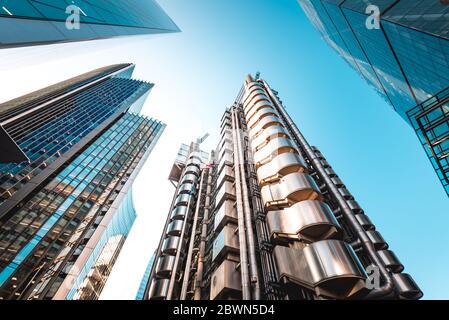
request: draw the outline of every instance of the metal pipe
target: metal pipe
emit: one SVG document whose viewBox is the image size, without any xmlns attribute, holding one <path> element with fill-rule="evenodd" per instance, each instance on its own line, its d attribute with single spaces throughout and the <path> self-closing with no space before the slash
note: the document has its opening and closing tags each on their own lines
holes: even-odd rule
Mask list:
<svg viewBox="0 0 449 320">
<path fill-rule="evenodd" d="M 203 189 L 203 183 L 205 175 L 207 169 L 203 169 L 201 175 L 200 181 L 200 185 L 196 207 L 192 225 L 189 246 L 186 264 L 184 271 L 183 283 L 181 291 L 180 300 L 185 300 L 187 292 L 188 282 L 190 275 L 190 271 L 192 258 L 192 254 L 194 243 L 198 217 L 200 208 L 202 191 Z"/>
<path fill-rule="evenodd" d="M 245 215 L 246 231 L 249 253 L 251 281 L 253 285 L 253 300 L 260 300 L 260 281 L 258 272 L 255 241 L 251 215 L 251 211 L 248 199 L 249 199 L 246 178 L 244 162 L 245 158 L 244 157 L 242 142 L 241 133 L 238 123 L 238 117 L 236 111 L 233 114 L 236 125 L 237 145 L 240 170 L 241 170 L 241 179 L 243 195 L 244 215 Z"/>
<path fill-rule="evenodd" d="M 232 116 L 236 110 L 231 111 L 233 143 L 233 153 L 234 162 L 236 195 L 237 201 L 238 229 L 239 238 L 240 254 L 240 264 L 242 283 L 242 296 L 243 300 L 250 300 L 251 298 L 250 291 L 248 265 L 247 248 L 245 232 L 245 228 L 242 198 L 240 181 L 241 181 L 239 168 L 238 163 L 238 159 L 237 140 L 236 131 L 237 129 L 234 117 Z"/>
<path fill-rule="evenodd" d="M 208 178 L 207 183 L 205 204 L 202 222 L 202 228 L 200 246 L 199 250 L 197 268 L 197 272 L 195 276 L 194 284 L 194 300 L 201 300 L 201 292 L 203 273 L 204 263 L 205 245 L 206 247 L 207 230 L 209 215 L 210 197 L 211 193 L 212 175 L 211 170 L 208 170 Z"/>
<path fill-rule="evenodd" d="M 377 253 L 372 242 L 370 241 L 366 232 L 360 224 L 344 198 L 339 192 L 338 189 L 327 174 L 326 175 L 325 169 L 308 143 L 291 118 L 266 82 L 263 79 L 262 81 L 271 99 L 274 103 L 276 108 L 291 129 L 293 134 L 310 160 L 314 168 L 323 179 L 332 195 L 337 201 L 342 210 L 342 213 L 346 219 L 354 229 L 360 239 L 365 252 L 369 255 L 370 259 L 377 265 L 382 276 L 385 282 L 380 288 L 372 290 L 367 296 L 368 299 L 379 298 L 383 297 L 391 293 L 394 289 L 394 284 L 389 273 L 382 262 Z"/>
</svg>

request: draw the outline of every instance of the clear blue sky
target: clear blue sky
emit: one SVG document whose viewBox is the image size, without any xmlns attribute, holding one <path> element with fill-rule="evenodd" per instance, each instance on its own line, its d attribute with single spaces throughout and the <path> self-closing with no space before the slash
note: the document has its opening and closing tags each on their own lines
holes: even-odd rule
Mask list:
<svg viewBox="0 0 449 320">
<path fill-rule="evenodd" d="M 448 200 L 412 129 L 335 53 L 325 45 L 304 15 L 296 0 L 159 0 L 160 4 L 182 29 L 182 33 L 4 50 L 0 50 L 0 102 L 113 62 L 136 62 L 135 77 L 156 83 L 144 108 L 144 113 L 167 123 L 167 128 L 137 180 L 134 192 L 138 218 L 105 288 L 105 298 L 122 298 L 133 299 L 148 261 L 157 244 L 170 202 L 173 189 L 166 179 L 172 161 L 181 142 L 187 142 L 210 131 L 209 148 L 215 147 L 220 117 L 236 96 L 246 74 L 258 71 L 280 95 L 292 116 L 311 144 L 318 146 L 362 206 L 424 292 L 427 299 L 449 299 L 449 231 Z"/>
</svg>

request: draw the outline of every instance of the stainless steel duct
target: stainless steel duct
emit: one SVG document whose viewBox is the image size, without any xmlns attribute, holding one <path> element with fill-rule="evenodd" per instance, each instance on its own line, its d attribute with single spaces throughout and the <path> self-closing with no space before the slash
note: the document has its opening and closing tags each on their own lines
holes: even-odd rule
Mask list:
<svg viewBox="0 0 449 320">
<path fill-rule="evenodd" d="M 252 213 L 249 203 L 248 186 L 247 186 L 245 170 L 245 162 L 242 143 L 241 130 L 238 124 L 238 114 L 234 111 L 233 113 L 236 133 L 238 154 L 239 162 L 235 164 L 239 166 L 241 175 L 242 191 L 244 211 L 245 219 L 247 240 L 249 251 L 250 272 L 251 276 L 251 282 L 253 285 L 253 300 L 260 300 L 260 283 L 257 265 L 256 248 L 251 215 Z"/>
<path fill-rule="evenodd" d="M 236 124 L 234 116 L 232 116 L 232 134 L 233 138 L 234 158 L 234 166 L 236 182 L 235 184 L 236 188 L 237 211 L 238 221 L 238 229 L 240 252 L 240 263 L 242 286 L 242 296 L 243 300 L 251 300 L 248 264 L 247 247 L 245 231 L 245 221 L 240 180 L 241 182 L 241 177 L 239 165 L 237 137 L 236 130 Z M 233 115 L 234 111 L 231 112 Z"/>
</svg>

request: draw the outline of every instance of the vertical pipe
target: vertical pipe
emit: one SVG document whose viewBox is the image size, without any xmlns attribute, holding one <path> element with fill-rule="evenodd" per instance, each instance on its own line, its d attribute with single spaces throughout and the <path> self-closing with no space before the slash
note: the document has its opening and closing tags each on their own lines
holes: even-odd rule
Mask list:
<svg viewBox="0 0 449 320">
<path fill-rule="evenodd" d="M 239 163 L 241 174 L 241 179 L 243 195 L 244 214 L 245 214 L 246 231 L 249 253 L 251 280 L 254 284 L 253 291 L 253 300 L 260 300 L 260 282 L 257 263 L 256 253 L 255 238 L 252 224 L 251 211 L 249 203 L 248 189 L 246 179 L 243 148 L 242 144 L 241 131 L 238 124 L 238 117 L 236 111 L 233 114 L 236 126 L 237 136 L 237 148 L 239 152 L 238 156 L 239 158 Z"/>
<path fill-rule="evenodd" d="M 198 263 L 197 272 L 195 276 L 195 281 L 194 300 L 201 300 L 201 291 L 203 275 L 204 263 L 204 258 L 206 242 L 208 221 L 209 217 L 209 211 L 211 190 L 212 178 L 212 174 L 210 169 L 208 172 L 208 176 L 206 192 L 205 206 L 203 215 L 202 224 L 201 240 L 198 258 Z"/>
<path fill-rule="evenodd" d="M 267 90 L 276 108 L 292 131 L 295 137 L 308 157 L 312 162 L 314 168 L 323 179 L 330 192 L 337 202 L 340 207 L 345 218 L 356 232 L 361 241 L 362 246 L 371 259 L 373 263 L 375 263 L 379 269 L 385 282 L 379 289 L 373 289 L 366 298 L 379 298 L 390 294 L 394 289 L 394 285 L 392 281 L 391 276 L 380 259 L 375 249 L 366 232 L 360 224 L 344 198 L 340 193 L 335 185 L 325 171 L 325 169 L 308 143 L 291 118 L 265 81 L 263 81 L 264 86 Z"/>
<path fill-rule="evenodd" d="M 238 164 L 238 153 L 237 146 L 238 146 L 236 134 L 237 129 L 234 117 L 235 110 L 231 111 L 232 126 L 233 144 L 235 179 L 235 183 L 237 203 L 238 225 L 239 242 L 240 250 L 240 263 L 242 286 L 242 296 L 243 300 L 251 300 L 250 291 L 248 268 L 247 248 L 245 232 L 245 226 L 243 213 L 243 209 L 241 189 L 241 181 L 240 172 Z"/>
<path fill-rule="evenodd" d="M 186 298 L 188 284 L 190 272 L 192 256 L 193 247 L 194 243 L 197 224 L 200 207 L 201 202 L 201 198 L 203 187 L 203 183 L 204 179 L 207 169 L 203 169 L 201 175 L 200 181 L 200 185 L 196 207 L 192 225 L 189 246 L 186 264 L 184 272 L 183 283 L 181 291 L 180 300 L 185 300 Z"/>
</svg>

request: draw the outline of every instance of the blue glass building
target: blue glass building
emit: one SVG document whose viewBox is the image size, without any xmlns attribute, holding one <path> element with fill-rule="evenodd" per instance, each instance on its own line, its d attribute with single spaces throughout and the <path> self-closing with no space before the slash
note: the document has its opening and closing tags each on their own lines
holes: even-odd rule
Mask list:
<svg viewBox="0 0 449 320">
<path fill-rule="evenodd" d="M 139 287 L 135 300 L 144 300 L 144 296 L 146 287 L 150 276 L 152 267 L 155 259 L 155 254 L 153 254 L 149 261 L 149 262 L 146 268 L 140 284 Z"/>
<path fill-rule="evenodd" d="M 449 6 L 442 1 L 436 0 L 372 0 L 368 2 L 359 0 L 298 0 L 303 10 L 327 43 L 383 97 L 393 108 L 416 132 L 421 143 L 448 195 L 449 194 L 449 107 L 447 103 L 449 99 Z M 379 16 L 373 9 L 378 9 Z M 375 20 L 379 21 L 377 27 Z"/>
<path fill-rule="evenodd" d="M 120 200 L 117 210 L 113 211 L 108 218 L 103 218 L 102 226 L 97 228 L 95 232 L 99 233 L 99 236 L 93 236 L 91 245 L 86 246 L 91 249 L 85 249 L 84 256 L 89 258 L 79 263 L 81 269 L 70 290 L 65 299 L 89 300 L 98 299 L 107 280 L 113 266 L 128 234 L 136 218 L 136 212 L 133 204 L 132 193 L 132 189 L 124 193 L 124 198 Z M 64 298 L 60 296 L 66 292 L 65 286 L 62 286 L 56 298 Z M 70 278 L 66 279 L 67 287 L 69 287 L 73 280 L 71 276 Z"/>
<path fill-rule="evenodd" d="M 139 35 L 174 32 L 180 31 L 176 25 L 154 0 L 78 0 L 74 1 L 64 0 L 0 0 L 0 48 L 85 40 L 108 38 L 120 36 Z"/>
<path fill-rule="evenodd" d="M 1 158 L 0 172 L 0 299 L 40 299 L 65 298 L 75 282 L 69 282 L 84 276 L 84 267 L 95 262 L 99 251 L 111 236 L 119 234 L 126 236 L 134 220 L 134 209 L 129 205 L 132 182 L 165 127 L 161 122 L 138 115 L 153 84 L 130 79 L 135 65 L 123 64 L 101 68 L 0 105 L 0 124 L 6 134 L 2 139 L 9 139 L 11 148 L 28 160 L 19 159 L 14 162 Z"/>
</svg>

